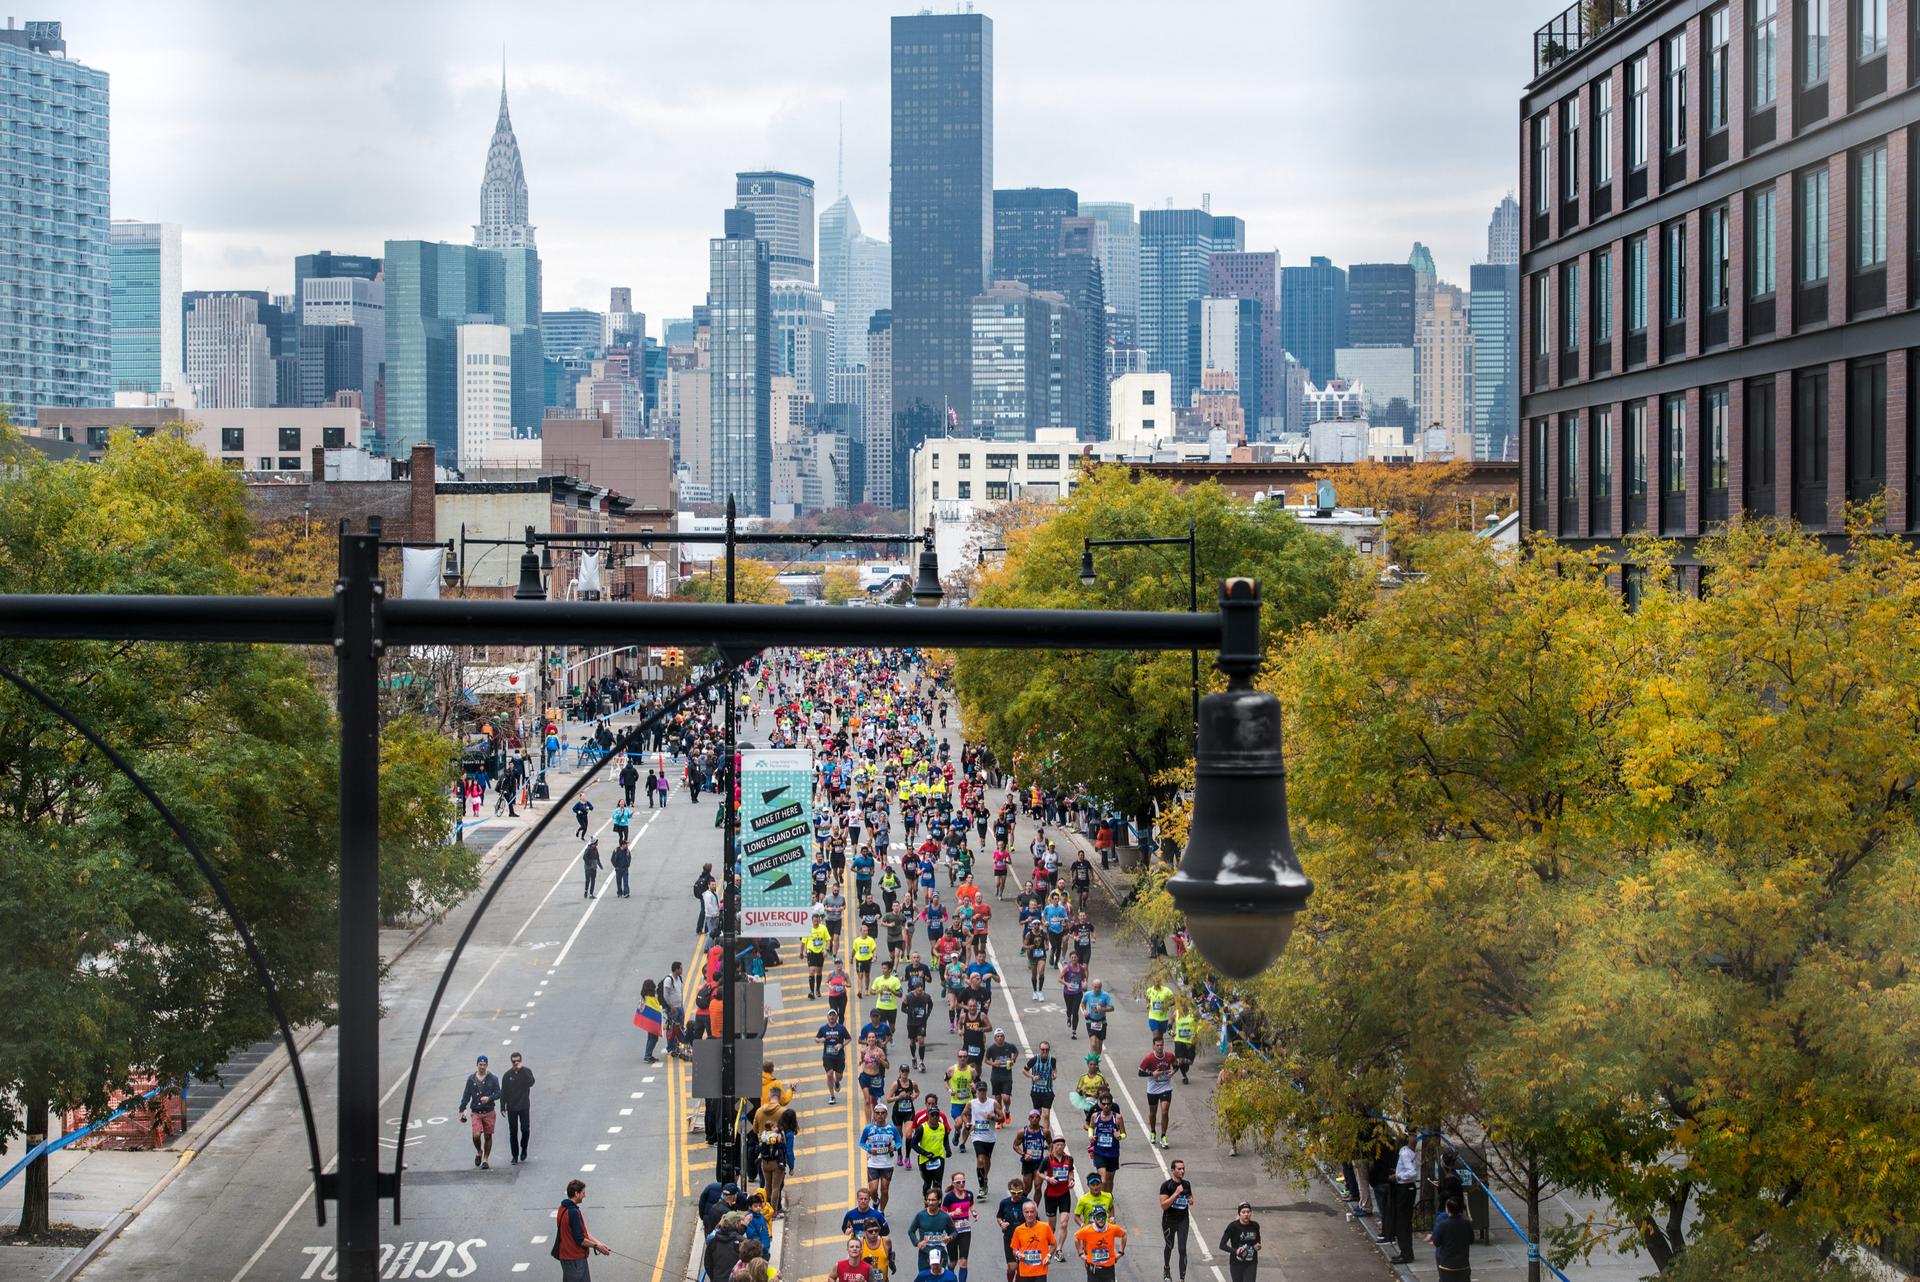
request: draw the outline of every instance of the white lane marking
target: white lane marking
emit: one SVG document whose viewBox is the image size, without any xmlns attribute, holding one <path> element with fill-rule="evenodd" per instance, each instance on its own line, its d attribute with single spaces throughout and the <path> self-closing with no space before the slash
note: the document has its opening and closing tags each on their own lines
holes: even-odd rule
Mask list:
<svg viewBox="0 0 1920 1282">
<path fill-rule="evenodd" d="M 536 1245 L 544 1244 L 548 1240 L 546 1235 L 541 1234 L 532 1237 L 531 1244 Z"/>
<path fill-rule="evenodd" d="M 596 1163 L 587 1163 L 580 1166 L 580 1171 L 584 1173 L 590 1173 L 596 1169 Z"/>
<path fill-rule="evenodd" d="M 1122 1077 L 1120 1066 L 1110 1052 L 1104 1057 L 1112 1072 L 1108 1080 L 1110 1085 L 1123 1100 L 1147 1137 L 1146 1147 L 1163 1174 L 1163 1179 L 1171 1179 L 1170 1169 L 1161 1149 L 1152 1141 L 1149 1123 Z M 1203 1261 L 1211 1263 L 1215 1257 L 1207 1245 L 1205 1234 L 1196 1234 L 1194 1240 Z"/>
<path fill-rule="evenodd" d="M 631 1107 L 619 1109 L 619 1115 L 624 1116 L 631 1116 L 634 1110 Z"/>
<path fill-rule="evenodd" d="M 609 1126 L 607 1134 L 617 1134 L 622 1132 L 623 1127 L 619 1125 Z M 623 1113 L 629 1111 L 631 1110 L 623 1110 Z"/>
<path fill-rule="evenodd" d="M 610 1150 L 611 1144 L 605 1143 L 595 1145 L 595 1152 L 605 1152 Z"/>
<path fill-rule="evenodd" d="M 530 1266 L 529 1262 L 517 1262 L 512 1267 L 511 1272 L 518 1273 L 529 1271 Z"/>
<path fill-rule="evenodd" d="M 519 1032 L 522 1025 L 517 1024 L 510 1026 L 509 1032 Z"/>
<path fill-rule="evenodd" d="M 643 1092 L 632 1092 L 630 1098 L 637 1100 L 643 1098 Z"/>
</svg>

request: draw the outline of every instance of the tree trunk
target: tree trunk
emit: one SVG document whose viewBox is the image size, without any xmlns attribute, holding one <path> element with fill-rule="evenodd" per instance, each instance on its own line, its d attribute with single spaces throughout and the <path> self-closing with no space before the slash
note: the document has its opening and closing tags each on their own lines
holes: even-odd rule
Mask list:
<svg viewBox="0 0 1920 1282">
<path fill-rule="evenodd" d="M 49 1228 L 50 1186 L 50 1163 L 44 1154 L 24 1171 L 23 1207 L 17 1236 L 32 1238 L 45 1235 Z M 24 1145 L 30 1149 L 46 1140 L 49 1127 L 49 1109 L 45 1101 L 36 1097 L 28 1102 L 25 1111 Z"/>
<path fill-rule="evenodd" d="M 1541 1261 L 1539 1257 L 1541 1184 L 1537 1163 L 1530 1154 L 1526 1162 L 1526 1186 L 1525 1193 L 1527 1234 L 1532 1246 L 1529 1253 L 1528 1268 L 1528 1282 L 1541 1282 Z"/>
</svg>

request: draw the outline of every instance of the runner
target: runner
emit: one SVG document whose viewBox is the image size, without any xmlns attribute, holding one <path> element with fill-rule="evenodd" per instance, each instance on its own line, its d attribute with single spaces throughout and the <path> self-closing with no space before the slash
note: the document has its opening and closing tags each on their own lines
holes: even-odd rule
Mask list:
<svg viewBox="0 0 1920 1282">
<path fill-rule="evenodd" d="M 814 1039 L 822 1045 L 822 1064 L 829 1092 L 828 1105 L 835 1104 L 846 1067 L 845 1049 L 853 1035 L 843 1022 L 839 1009 L 829 1009 L 827 1023 L 820 1026 Z"/>
<path fill-rule="evenodd" d="M 1060 983 L 1066 1010 L 1066 1017 L 1071 1039 L 1078 1040 L 1083 995 L 1086 989 L 1087 975 L 1085 964 L 1076 956 L 1068 958 L 1060 973 Z"/>
<path fill-rule="evenodd" d="M 1008 1042 L 1004 1029 L 996 1028 L 993 1032 L 993 1040 L 984 1049 L 983 1060 L 989 1076 L 990 1089 L 1004 1117 L 1011 1117 L 1014 1067 L 1019 1057 L 1019 1048 Z"/>
<path fill-rule="evenodd" d="M 988 1094 L 988 1083 L 976 1080 L 973 1085 L 973 1097 L 962 1120 L 963 1138 L 970 1139 L 975 1153 L 978 1178 L 984 1188 L 989 1175 L 999 1128 L 1008 1119 L 999 1101 Z"/>
<path fill-rule="evenodd" d="M 1034 1109 L 1043 1119 L 1043 1130 L 1050 1130 L 1053 1124 L 1051 1109 L 1055 1096 L 1055 1083 L 1058 1065 L 1051 1051 L 1049 1042 L 1042 1040 L 1035 1054 L 1027 1059 L 1022 1071 L 1030 1083 L 1030 1099 Z"/>
<path fill-rule="evenodd" d="M 1172 1282 L 1171 1264 L 1177 1249 L 1179 1268 L 1179 1282 L 1186 1282 L 1189 1232 L 1193 1200 L 1192 1186 L 1186 1177 L 1186 1164 L 1181 1160 L 1174 1160 L 1170 1166 L 1171 1176 L 1159 1188 L 1159 1202 L 1162 1213 L 1163 1247 L 1163 1282 Z"/>
<path fill-rule="evenodd" d="M 865 1152 L 867 1184 L 865 1190 L 883 1211 L 888 1204 L 892 1179 L 901 1152 L 902 1144 L 899 1128 L 890 1120 L 886 1107 L 875 1103 L 871 1109 L 871 1119 L 859 1136 L 859 1146 Z"/>
<path fill-rule="evenodd" d="M 1147 1090 L 1147 1119 L 1150 1143 L 1157 1141 L 1163 1150 L 1169 1147 L 1170 1107 L 1174 1086 L 1175 1059 L 1166 1049 L 1164 1036 L 1157 1034 L 1152 1037 L 1150 1052 L 1140 1061 L 1136 1075 L 1149 1079 Z"/>
<path fill-rule="evenodd" d="M 1259 1224 L 1252 1217 L 1252 1205 L 1243 1201 L 1238 1205 L 1236 1219 L 1227 1225 L 1220 1240 L 1219 1249 L 1228 1255 L 1232 1282 L 1254 1282 L 1261 1245 L 1261 1232 Z"/>
<path fill-rule="evenodd" d="M 1039 1218 L 1038 1209 L 1031 1200 L 1022 1206 L 1023 1220 L 1011 1233 L 1010 1245 L 1015 1257 L 1018 1278 L 1046 1279 L 1051 1259 L 1056 1251 L 1057 1238 L 1050 1224 Z"/>
<path fill-rule="evenodd" d="M 915 1215 L 909 1225 L 908 1236 L 918 1253 L 918 1268 L 927 1270 L 929 1253 L 947 1251 L 956 1231 L 955 1221 L 943 1208 L 941 1190 L 937 1186 L 927 1191 L 924 1197 L 924 1208 Z"/>
<path fill-rule="evenodd" d="M 1196 1040 L 1199 1022 L 1192 1010 L 1182 1003 L 1177 1006 L 1172 1028 L 1172 1051 L 1175 1065 L 1181 1076 L 1182 1084 L 1190 1084 L 1189 1072 L 1196 1058 Z"/>
<path fill-rule="evenodd" d="M 924 1071 L 927 1027 L 933 1008 L 933 1001 L 923 982 L 913 982 L 902 1002 L 901 1013 L 905 1018 L 911 1066 L 917 1070 Z"/>
<path fill-rule="evenodd" d="M 1172 1007 L 1175 995 L 1172 989 L 1163 982 L 1155 982 L 1146 989 L 1144 995 L 1147 1005 L 1147 1020 L 1150 1034 L 1156 1036 L 1166 1033 L 1170 1026 Z"/>
<path fill-rule="evenodd" d="M 827 952 L 831 942 L 831 936 L 825 924 L 823 915 L 816 915 L 812 927 L 803 938 L 803 948 L 808 974 L 808 999 L 818 999 L 821 995 L 821 985 Z"/>
<path fill-rule="evenodd" d="M 1043 1172 L 1044 1204 L 1049 1223 L 1053 1226 L 1056 1237 L 1063 1240 L 1067 1216 L 1072 1210 L 1075 1163 L 1067 1148 L 1065 1137 L 1055 1137 Z"/>
<path fill-rule="evenodd" d="M 1115 1199 L 1101 1172 L 1097 1170 L 1089 1173 L 1086 1179 L 1086 1192 L 1077 1199 L 1074 1208 L 1074 1217 L 1077 1224 L 1084 1225 L 1090 1223 L 1095 1213 L 1112 1214 Z"/>
<path fill-rule="evenodd" d="M 1103 980 L 1093 979 L 1081 1005 L 1092 1056 L 1097 1060 L 1103 1049 L 1107 1033 L 1108 1019 L 1115 1005 L 1113 998 L 1105 992 Z"/>
<path fill-rule="evenodd" d="M 878 953 L 879 945 L 873 934 L 873 923 L 865 920 L 865 904 L 862 904 L 862 933 L 854 939 L 852 946 L 857 981 L 856 996 L 864 999 L 869 994 L 873 963 Z"/>
<path fill-rule="evenodd" d="M 1120 1159 L 1120 1144 L 1127 1136 L 1124 1120 L 1117 1114 L 1111 1095 L 1106 1095 L 1101 1099 L 1087 1127 L 1091 1140 L 1088 1151 L 1092 1165 L 1105 1175 L 1105 1188 L 1110 1193 L 1115 1186 Z M 1088 1176 L 1089 1187 L 1093 1182 L 1093 1175 Z"/>
<path fill-rule="evenodd" d="M 1025 1127 L 1015 1135 L 1014 1151 L 1020 1162 L 1021 1178 L 1019 1185 L 1023 1196 L 1040 1197 L 1041 1176 L 1047 1165 L 1047 1157 L 1050 1147 L 1049 1131 L 1043 1123 L 1040 1110 L 1036 1109 L 1029 1112 Z"/>
<path fill-rule="evenodd" d="M 1022 1207 L 1030 1199 L 1027 1181 L 1016 1179 L 1008 1182 L 1008 1195 L 1000 1201 L 996 1209 L 996 1219 L 1002 1234 L 1007 1282 L 1016 1282 L 1016 1261 L 1012 1244 L 1013 1230 L 1022 1223 L 1024 1218 Z"/>
<path fill-rule="evenodd" d="M 948 1215 L 955 1227 L 947 1252 L 954 1270 L 963 1277 L 968 1272 L 972 1230 L 976 1212 L 976 1197 L 968 1187 L 965 1172 L 955 1172 L 942 1199 L 942 1208 Z"/>
<path fill-rule="evenodd" d="M 1109 1222 L 1109 1212 L 1105 1209 L 1095 1209 L 1092 1214 L 1090 1221 L 1076 1232 L 1075 1241 L 1085 1266 L 1088 1282 L 1114 1282 L 1116 1264 L 1126 1255 L 1127 1234 L 1123 1228 Z"/>
</svg>

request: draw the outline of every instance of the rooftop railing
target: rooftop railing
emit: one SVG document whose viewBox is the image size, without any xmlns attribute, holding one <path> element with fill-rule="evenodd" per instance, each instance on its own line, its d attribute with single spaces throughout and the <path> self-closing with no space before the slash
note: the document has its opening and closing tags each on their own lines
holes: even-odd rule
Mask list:
<svg viewBox="0 0 1920 1282">
<path fill-rule="evenodd" d="M 1635 13 L 1663 2 L 1663 0 L 1578 0 L 1534 33 L 1534 66 L 1536 79 L 1600 38 L 1613 27 Z"/>
</svg>

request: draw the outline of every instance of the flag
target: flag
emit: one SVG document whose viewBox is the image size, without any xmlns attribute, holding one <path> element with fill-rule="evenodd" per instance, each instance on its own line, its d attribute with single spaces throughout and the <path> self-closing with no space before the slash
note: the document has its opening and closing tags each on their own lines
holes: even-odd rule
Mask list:
<svg viewBox="0 0 1920 1282">
<path fill-rule="evenodd" d="M 657 1036 L 662 1034 L 664 1009 L 656 999 L 649 997 L 636 1010 L 633 1022 L 636 1027 Z"/>
</svg>

